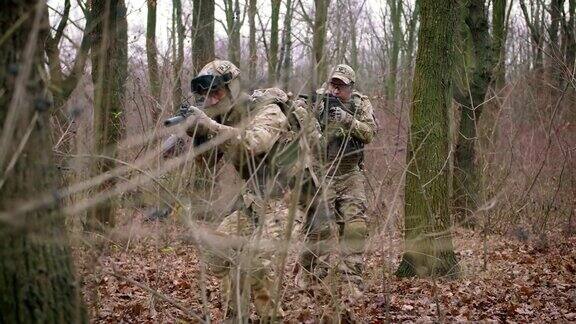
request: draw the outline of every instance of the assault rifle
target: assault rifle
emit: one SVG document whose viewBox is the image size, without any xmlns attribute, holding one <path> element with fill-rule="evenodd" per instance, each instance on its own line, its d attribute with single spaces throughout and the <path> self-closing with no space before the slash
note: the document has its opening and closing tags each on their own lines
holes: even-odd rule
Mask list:
<svg viewBox="0 0 576 324">
<path fill-rule="evenodd" d="M 179 124 L 183 122 L 189 117 L 194 114 L 194 107 L 202 107 L 204 102 L 203 101 L 199 101 L 195 103 L 198 105 L 196 106 L 190 105 L 190 104 L 186 102 L 182 103 L 176 115 L 169 118 L 164 121 L 164 126 L 166 127 L 170 127 Z"/>
<path fill-rule="evenodd" d="M 315 105 L 322 103 L 322 107 L 320 107 L 319 111 L 323 111 L 326 107 L 329 111 L 336 107 L 344 108 L 343 104 L 339 98 L 333 95 L 328 94 L 319 95 L 315 93 L 311 95 L 303 94 L 299 94 L 298 97 L 303 99 L 307 102 L 311 102 L 314 106 Z"/>
</svg>

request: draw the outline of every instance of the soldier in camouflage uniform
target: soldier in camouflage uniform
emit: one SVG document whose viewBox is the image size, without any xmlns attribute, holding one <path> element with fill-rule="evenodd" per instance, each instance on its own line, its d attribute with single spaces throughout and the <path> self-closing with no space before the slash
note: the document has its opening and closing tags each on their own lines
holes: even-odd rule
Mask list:
<svg viewBox="0 0 576 324">
<path fill-rule="evenodd" d="M 273 240 L 278 243 L 284 236 L 289 223 L 288 210 L 282 198 L 288 190 L 285 184 L 280 182 L 274 160 L 279 141 L 288 131 L 288 120 L 279 103 L 288 101 L 286 94 L 279 89 L 274 88 L 261 91 L 251 97 L 240 91 L 240 71 L 232 62 L 217 60 L 206 65 L 192 81 L 192 92 L 203 99 L 204 105 L 201 110 L 196 108 L 193 114 L 194 121 L 187 131 L 189 135 L 204 141 L 216 140 L 221 136 L 229 138 L 213 149 L 219 151 L 212 156 L 225 158 L 234 166 L 240 177 L 246 181 L 246 189 L 242 196 L 240 207 L 222 221 L 217 230 L 220 234 L 244 236 L 250 244 L 245 244 L 225 251 L 212 248 L 207 241 L 207 263 L 209 271 L 220 279 L 225 308 L 229 317 L 238 315 L 245 319 L 248 315 L 248 298 L 251 294 L 257 311 L 261 318 L 267 318 L 275 311 L 278 317 L 284 315 L 282 309 L 274 303 L 272 293 L 274 280 L 273 269 L 276 265 L 274 249 L 258 249 L 258 241 Z M 294 232 L 299 231 L 300 216 L 297 212 L 293 225 Z M 195 144 L 202 144 L 195 140 Z"/>
<path fill-rule="evenodd" d="M 362 290 L 363 252 L 368 233 L 366 212 L 367 204 L 365 189 L 365 180 L 362 169 L 363 151 L 364 146 L 373 140 L 376 130 L 376 124 L 371 103 L 368 97 L 354 90 L 355 72 L 349 65 L 341 64 L 333 69 L 328 84 L 317 91 L 319 105 L 314 108 L 323 133 L 324 149 L 321 159 L 324 160 L 326 179 L 323 184 L 328 205 L 333 208 L 340 242 L 340 253 L 341 257 L 338 263 L 338 271 L 349 287 L 353 289 L 353 293 L 360 294 Z M 328 253 L 320 249 L 316 251 L 321 258 L 323 253 Z M 310 264 L 310 260 L 303 261 Z"/>
</svg>

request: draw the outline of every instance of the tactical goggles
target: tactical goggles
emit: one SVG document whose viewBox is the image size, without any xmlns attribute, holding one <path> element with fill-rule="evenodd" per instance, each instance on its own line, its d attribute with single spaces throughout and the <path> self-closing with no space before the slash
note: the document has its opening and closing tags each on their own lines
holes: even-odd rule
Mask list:
<svg viewBox="0 0 576 324">
<path fill-rule="evenodd" d="M 200 95 L 204 95 L 212 90 L 217 90 L 223 87 L 228 83 L 229 83 L 232 78 L 232 73 L 227 73 L 227 74 L 215 76 L 213 75 L 205 75 L 199 76 L 191 80 L 191 88 L 192 92 Z"/>
</svg>

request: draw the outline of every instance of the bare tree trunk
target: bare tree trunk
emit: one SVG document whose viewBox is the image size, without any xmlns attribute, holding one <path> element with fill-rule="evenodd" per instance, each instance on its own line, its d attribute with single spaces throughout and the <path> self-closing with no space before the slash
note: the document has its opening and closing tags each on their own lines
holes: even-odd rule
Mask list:
<svg viewBox="0 0 576 324">
<path fill-rule="evenodd" d="M 86 22 L 80 46 L 77 51 L 71 71 L 67 77 L 63 72 L 59 46 L 61 40 L 64 34 L 64 30 L 67 24 L 69 18 L 70 8 L 70 0 L 65 0 L 65 5 L 59 25 L 57 26 L 55 35 L 53 36 L 48 31 L 44 32 L 45 46 L 46 55 L 48 59 L 48 64 L 50 76 L 50 82 L 55 105 L 56 109 L 60 109 L 66 102 L 76 87 L 83 74 L 88 55 L 90 44 L 88 35 L 91 23 L 89 12 L 85 13 Z M 47 6 L 45 12 L 47 20 L 49 16 Z"/>
<path fill-rule="evenodd" d="M 551 0 L 550 5 L 550 14 L 551 20 L 549 30 L 549 51 L 551 56 L 549 65 L 550 73 L 553 83 L 557 88 L 560 85 L 563 67 L 563 60 L 559 45 L 559 36 L 560 24 L 563 19 L 562 17 L 564 12 L 564 0 Z"/>
<path fill-rule="evenodd" d="M 415 45 L 416 38 L 417 28 L 419 13 L 419 6 L 417 1 L 414 6 L 409 22 L 407 31 L 408 35 L 406 43 L 406 48 L 404 57 L 404 61 L 407 66 L 411 67 L 413 62 L 413 57 Z"/>
<path fill-rule="evenodd" d="M 506 26 L 505 20 L 506 14 L 506 0 L 494 0 L 493 3 L 492 17 L 493 25 L 493 59 L 496 64 L 494 71 L 495 88 L 500 89 L 504 86 L 505 82 L 506 69 L 505 62 Z"/>
<path fill-rule="evenodd" d="M 178 111 L 183 99 L 181 80 L 184 56 L 184 46 L 185 30 L 182 18 L 183 13 L 181 0 L 173 0 L 173 20 L 175 21 L 176 39 L 174 46 L 176 46 L 176 53 L 173 66 L 173 75 L 174 79 L 173 86 L 173 111 Z"/>
<path fill-rule="evenodd" d="M 256 67 L 258 59 L 257 58 L 256 35 L 256 21 L 255 21 L 257 10 L 257 0 L 250 0 L 249 5 L 248 12 L 249 22 L 249 79 L 253 82 L 256 78 Z"/>
<path fill-rule="evenodd" d="M 358 17 L 361 13 L 362 7 L 357 13 L 353 11 L 352 5 L 349 5 L 349 20 L 350 28 L 349 26 L 350 40 L 350 64 L 353 69 L 358 73 L 359 72 L 358 51 L 358 46 L 357 25 Z"/>
<path fill-rule="evenodd" d="M 280 63 L 278 69 L 279 74 L 278 74 L 282 76 L 282 85 L 284 89 L 288 89 L 291 76 L 292 62 L 292 32 L 291 25 L 292 27 L 293 4 L 291 0 L 286 0 L 286 14 L 284 20 L 283 36 L 282 47 L 282 53 Z"/>
<path fill-rule="evenodd" d="M 357 30 L 353 24 L 350 29 L 350 64 L 351 66 L 355 71 L 359 72 L 358 48 L 358 41 Z"/>
<path fill-rule="evenodd" d="M 328 61 L 343 62 L 345 58 L 346 53 L 348 46 L 347 47 L 348 26 L 344 27 L 345 26 L 341 25 L 337 27 L 332 29 L 332 33 L 331 42 L 333 45 L 333 50 L 326 54 L 325 60 Z M 338 22 L 346 20 L 346 17 L 350 14 L 345 10 L 336 10 L 333 19 Z M 348 3 L 351 1 L 340 0 L 336 0 L 334 5 L 338 8 L 343 8 Z M 350 6 L 346 7 L 350 9 Z"/>
<path fill-rule="evenodd" d="M 156 24 L 157 0 L 147 0 L 147 6 L 148 10 L 147 15 L 146 48 L 147 59 L 148 63 L 148 72 L 151 92 L 153 97 L 156 102 L 159 102 L 160 98 L 160 86 L 159 69 L 157 57 L 156 36 Z M 159 111 L 158 109 L 152 109 L 153 120 L 155 121 L 158 119 Z"/>
<path fill-rule="evenodd" d="M 228 40 L 228 59 L 233 63 L 239 67 L 240 61 L 240 29 L 241 25 L 239 0 L 227 0 L 224 2 L 225 8 L 226 22 L 227 26 Z"/>
<path fill-rule="evenodd" d="M 42 31 L 42 38 L 44 41 L 44 47 L 48 63 L 48 69 L 50 76 L 49 84 L 48 88 L 51 89 L 55 110 L 53 115 L 59 126 L 64 131 L 68 130 L 68 134 L 73 134 L 74 127 L 70 124 L 74 122 L 74 115 L 71 119 L 63 110 L 64 106 L 76 88 L 83 75 L 90 48 L 89 31 L 92 26 L 92 22 L 89 11 L 85 10 L 84 14 L 86 21 L 80 45 L 78 49 L 70 72 L 67 76 L 63 70 L 63 64 L 60 53 L 59 45 L 62 39 L 69 18 L 70 8 L 70 0 L 65 0 L 65 6 L 54 36 L 48 30 Z M 64 132 L 56 136 L 64 139 L 53 149 L 66 153 L 71 153 L 73 136 L 67 136 Z M 47 6 L 45 8 L 45 19 L 49 20 L 49 14 Z M 64 160 L 57 163 L 65 164 Z"/>
<path fill-rule="evenodd" d="M 540 5 L 536 4 L 536 8 L 531 7 L 532 13 L 532 20 L 529 14 L 524 0 L 520 0 L 520 6 L 524 16 L 527 25 L 529 29 L 532 42 L 533 56 L 533 68 L 538 71 L 542 69 L 543 63 L 542 51 L 543 49 L 543 39 L 541 31 L 541 27 L 543 24 L 540 19 L 539 6 Z"/>
<path fill-rule="evenodd" d="M 114 158 L 116 155 L 116 146 L 123 133 L 123 108 L 124 89 L 127 76 L 127 32 L 126 7 L 123 0 L 116 1 L 108 0 L 97 0 L 92 3 L 92 16 L 95 21 L 95 25 L 92 35 L 93 42 L 92 47 L 92 77 L 94 85 L 94 132 L 95 154 Z M 114 225 L 114 217 L 115 207 L 111 200 L 98 205 L 91 209 L 88 215 L 88 228 L 95 230 L 99 230 L 105 227 Z M 115 167 L 115 163 L 109 159 L 96 159 L 93 174 L 100 174 L 110 171 Z M 114 184 L 114 180 L 104 182 L 100 186 L 100 191 L 109 190 Z"/>
<path fill-rule="evenodd" d="M 567 80 L 573 80 L 576 78 L 576 74 L 574 72 L 576 56 L 576 0 L 569 0 L 568 5 L 568 11 L 570 16 L 565 22 L 564 32 L 566 41 L 566 51 L 564 55 L 566 63 L 566 68 L 569 72 L 565 75 Z M 576 89 L 572 88 L 570 94 L 572 102 L 576 101 Z M 567 118 L 573 122 L 571 123 L 576 123 L 576 111 L 572 110 L 572 117 Z"/>
<path fill-rule="evenodd" d="M 402 0 L 388 0 L 388 5 L 390 12 L 390 16 L 392 28 L 392 47 L 390 53 L 389 73 L 386 91 L 388 101 L 395 99 L 398 68 L 398 63 L 400 48 L 400 44 L 403 37 L 403 33 L 400 21 L 402 13 Z"/>
<path fill-rule="evenodd" d="M 484 100 L 491 78 L 493 69 L 491 40 L 489 35 L 488 16 L 483 0 L 468 0 L 465 22 L 469 30 L 472 41 L 471 56 L 474 61 L 472 72 L 467 67 L 465 71 L 469 74 L 466 78 L 465 87 L 457 99 L 461 106 L 461 113 L 459 130 L 454 158 L 453 199 L 453 205 L 465 224 L 473 225 L 475 221 L 473 216 L 479 205 L 481 187 L 478 167 L 475 162 L 475 148 L 477 140 L 477 126 L 483 107 Z"/>
<path fill-rule="evenodd" d="M 567 69 L 571 72 L 569 73 L 574 73 L 574 68 L 576 56 L 576 17 L 575 19 L 576 11 L 576 0 L 569 0 L 569 17 L 565 24 L 564 31 L 566 43 L 565 58 Z M 575 75 L 569 75 L 569 78 L 573 78 Z"/>
<path fill-rule="evenodd" d="M 9 216 L 0 220 L 0 323 L 87 323 L 88 319 L 81 298 L 80 288 L 75 278 L 71 252 L 68 243 L 63 214 L 59 208 L 57 196 L 50 205 L 15 216 L 10 214 L 21 207 L 21 203 L 57 190 L 58 181 L 50 137 L 49 120 L 50 103 L 46 96 L 46 86 L 40 74 L 44 68 L 41 35 L 48 32 L 49 25 L 45 15 L 45 3 L 33 0 L 4 2 L 0 16 L 0 30 L 8 31 L 18 26 L 17 32 L 6 34 L 0 45 L 0 66 L 7 70 L 0 73 L 0 121 L 2 142 L 0 146 L 0 212 Z M 19 143 L 24 143 L 22 151 L 18 152 Z M 14 164 L 9 162 L 14 157 Z"/>
<path fill-rule="evenodd" d="M 449 183 L 448 170 L 449 148 L 448 113 L 452 99 L 451 89 L 454 54 L 454 27 L 457 20 L 456 9 L 458 5 L 458 0 L 439 1 L 435 0 L 420 0 L 421 14 L 418 51 L 413 84 L 413 97 L 410 117 L 411 121 L 407 158 L 408 170 L 406 174 L 405 197 L 405 252 L 396 274 L 400 276 L 432 276 L 453 275 L 458 272 L 458 266 L 452 242 L 450 217 L 448 205 Z"/>
<path fill-rule="evenodd" d="M 195 73 L 199 72 L 207 63 L 213 60 L 215 56 L 214 41 L 214 0 L 193 0 L 193 19 L 192 42 L 192 56 L 193 68 Z"/>
<path fill-rule="evenodd" d="M 327 64 L 325 56 L 325 42 L 327 30 L 326 25 L 330 0 L 315 0 L 315 14 L 313 32 L 313 51 L 315 59 L 315 71 L 312 84 L 315 89 L 319 85 L 317 84 L 324 82 L 327 77 Z"/>
<path fill-rule="evenodd" d="M 268 85 L 273 85 L 278 81 L 276 70 L 277 72 L 278 60 L 279 34 L 279 14 L 280 10 L 281 0 L 271 0 L 271 25 L 270 38 L 268 58 Z"/>
</svg>

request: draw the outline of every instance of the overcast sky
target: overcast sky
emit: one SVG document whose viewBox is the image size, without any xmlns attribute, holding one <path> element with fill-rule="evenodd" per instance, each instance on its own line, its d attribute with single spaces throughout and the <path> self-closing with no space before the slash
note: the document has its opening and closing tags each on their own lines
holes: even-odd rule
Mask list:
<svg viewBox="0 0 576 324">
<path fill-rule="evenodd" d="M 160 49 L 165 49 L 171 28 L 171 24 L 172 0 L 158 0 L 157 19 L 157 41 Z M 144 33 L 146 24 L 147 12 L 146 0 L 127 0 L 128 13 L 128 21 L 130 26 L 130 30 L 135 33 L 139 32 Z M 367 9 L 371 12 L 378 13 L 385 5 L 385 0 L 366 0 Z M 258 9 L 263 18 L 268 17 L 270 12 L 270 0 L 260 1 L 258 3 Z M 215 14 L 216 19 L 224 21 L 224 13 L 217 5 L 223 6 L 223 0 L 220 0 L 215 2 L 217 3 Z M 215 26 L 216 38 L 226 36 L 225 29 L 216 21 Z M 242 28 L 242 33 L 248 35 L 248 21 L 247 18 Z M 191 1 L 184 0 L 183 3 L 187 9 L 191 8 Z M 283 0 L 281 19 L 283 19 L 284 5 Z M 312 3 L 312 1 L 304 1 L 304 3 L 308 2 Z M 186 10 L 185 12 L 190 12 L 190 10 Z M 243 4 L 245 1 L 241 1 Z"/>
<path fill-rule="evenodd" d="M 128 12 L 127 16 L 129 29 L 130 50 L 133 54 L 133 50 L 137 48 L 145 49 L 145 36 L 147 17 L 147 7 L 146 0 L 126 0 Z M 157 45 L 161 53 L 167 53 L 170 38 L 172 19 L 171 20 L 172 4 L 171 0 L 158 0 L 156 35 L 157 35 Z M 67 27 L 66 32 L 69 37 L 75 41 L 78 45 L 81 37 L 80 28 L 84 26 L 84 17 L 76 1 L 72 1 L 72 8 L 70 16 L 71 23 Z M 60 16 L 64 6 L 64 0 L 48 0 L 47 2 L 50 9 L 50 18 L 52 26 L 56 26 L 59 22 Z M 378 15 L 382 9 L 386 10 L 384 0 L 366 0 L 366 8 L 367 12 Z M 258 0 L 259 12 L 264 22 L 267 21 L 270 13 L 270 0 Z M 215 26 L 216 39 L 226 42 L 226 34 L 224 29 L 220 23 L 216 21 Z M 216 5 L 215 18 L 224 21 L 224 15 L 222 9 L 224 0 L 217 0 Z M 186 20 L 186 14 L 191 12 L 192 0 L 183 0 L 185 18 Z M 242 27 L 242 34 L 247 37 L 248 33 L 248 24 L 247 17 Z M 305 7 L 312 7 L 313 0 L 303 0 Z M 190 37 L 186 37 L 185 49 L 189 49 L 190 43 Z M 280 19 L 283 20 L 284 6 L 283 2 L 281 9 L 281 15 Z M 335 10 L 334 0 L 330 10 Z M 246 1 L 242 0 L 241 3 L 242 7 Z M 191 16 L 187 18 L 191 21 Z"/>
</svg>

